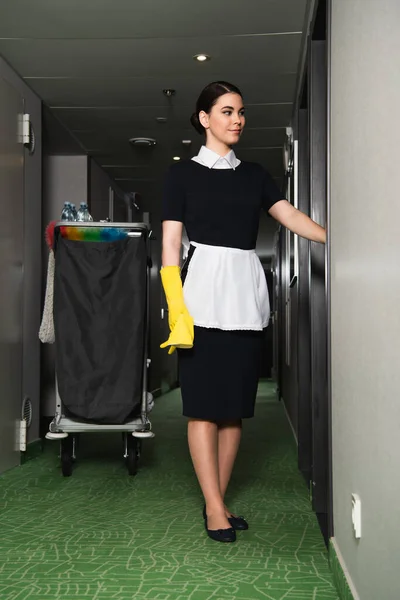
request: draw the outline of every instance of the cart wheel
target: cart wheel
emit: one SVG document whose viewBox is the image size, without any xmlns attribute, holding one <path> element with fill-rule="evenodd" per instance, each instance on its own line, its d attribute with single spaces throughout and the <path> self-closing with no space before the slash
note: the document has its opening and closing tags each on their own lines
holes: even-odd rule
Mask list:
<svg viewBox="0 0 400 600">
<path fill-rule="evenodd" d="M 127 463 L 128 472 L 130 476 L 134 476 L 137 474 L 138 468 L 138 457 L 135 448 L 129 448 L 128 450 Z"/>
<path fill-rule="evenodd" d="M 130 476 L 136 476 L 138 469 L 138 463 L 140 455 L 140 446 L 137 442 L 132 436 L 128 435 L 128 443 L 126 463 L 127 464 L 128 472 Z"/>
<path fill-rule="evenodd" d="M 73 438 L 70 434 L 68 437 L 61 440 L 61 462 L 62 472 L 64 477 L 68 477 L 72 475 L 73 457 Z"/>
<path fill-rule="evenodd" d="M 70 477 L 72 474 L 72 457 L 67 453 L 62 453 L 61 456 L 61 462 L 62 472 L 64 477 Z"/>
<path fill-rule="evenodd" d="M 136 452 L 138 460 L 140 459 L 141 455 L 142 445 L 142 441 L 140 439 L 136 439 Z"/>
</svg>

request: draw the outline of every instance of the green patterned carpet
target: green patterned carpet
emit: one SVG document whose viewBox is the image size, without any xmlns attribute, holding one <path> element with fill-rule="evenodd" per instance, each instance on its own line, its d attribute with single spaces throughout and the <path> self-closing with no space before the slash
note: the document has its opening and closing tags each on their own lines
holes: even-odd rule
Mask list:
<svg viewBox="0 0 400 600">
<path fill-rule="evenodd" d="M 272 385 L 263 382 L 260 387 L 256 418 L 245 423 L 243 443 L 230 491 L 229 506 L 247 517 L 251 528 L 248 532 L 239 532 L 236 544 L 218 544 L 208 539 L 203 527 L 201 498 L 188 456 L 184 419 L 180 417 L 179 391 L 175 391 L 157 400 L 152 419 L 156 437 L 144 444 L 139 475 L 130 478 L 122 462 L 119 436 L 94 434 L 83 437 L 76 467 L 71 478 L 62 478 L 59 464 L 57 443 L 47 442 L 43 455 L 5 474 L 0 480 L 0 600 L 86 599 L 98 600 L 336 600 L 325 547 L 307 497 L 307 489 L 297 469 L 294 442 L 281 405 L 275 400 Z"/>
</svg>

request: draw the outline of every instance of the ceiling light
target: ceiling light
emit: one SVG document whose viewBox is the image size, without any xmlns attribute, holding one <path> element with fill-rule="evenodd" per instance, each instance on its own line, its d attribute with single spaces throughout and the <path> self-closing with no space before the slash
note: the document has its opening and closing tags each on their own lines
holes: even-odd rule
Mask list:
<svg viewBox="0 0 400 600">
<path fill-rule="evenodd" d="M 163 123 L 167 122 L 167 118 L 165 117 L 156 117 L 156 121 L 160 123 Z"/>
<path fill-rule="evenodd" d="M 153 146 L 156 144 L 156 140 L 152 138 L 138 137 L 136 138 L 130 138 L 129 141 L 130 144 L 136 146 Z"/>
<path fill-rule="evenodd" d="M 198 54 L 194 56 L 193 59 L 198 61 L 201 62 L 205 62 L 211 60 L 211 58 L 209 55 L 205 54 Z"/>
<path fill-rule="evenodd" d="M 178 156 L 174 156 L 173 159 L 175 161 L 179 161 L 180 159 L 180 157 Z"/>
</svg>

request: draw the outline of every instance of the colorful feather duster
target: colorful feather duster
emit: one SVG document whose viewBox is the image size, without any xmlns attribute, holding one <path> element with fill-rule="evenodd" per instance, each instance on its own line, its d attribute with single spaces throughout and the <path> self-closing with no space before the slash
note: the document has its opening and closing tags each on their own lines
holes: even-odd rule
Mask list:
<svg viewBox="0 0 400 600">
<path fill-rule="evenodd" d="M 60 233 L 63 238 L 76 241 L 99 242 L 111 242 L 126 238 L 128 234 L 126 231 L 120 228 L 104 227 L 98 227 L 60 226 Z"/>
</svg>

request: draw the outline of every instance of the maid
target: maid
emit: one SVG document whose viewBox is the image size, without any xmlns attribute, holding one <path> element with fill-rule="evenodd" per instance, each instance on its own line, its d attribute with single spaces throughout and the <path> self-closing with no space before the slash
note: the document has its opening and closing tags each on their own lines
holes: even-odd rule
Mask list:
<svg viewBox="0 0 400 600">
<path fill-rule="evenodd" d="M 205 135 L 205 144 L 193 159 L 179 162 L 170 167 L 165 183 L 162 214 L 163 232 L 161 277 L 168 304 L 171 336 L 161 347 L 178 348 L 180 380 L 184 414 L 188 419 L 188 443 L 193 464 L 205 501 L 203 516 L 207 533 L 214 541 L 231 542 L 236 541 L 236 531 L 249 528 L 246 520 L 231 513 L 224 500 L 240 441 L 243 418 L 253 417 L 257 390 L 264 329 L 268 325 L 270 310 L 267 286 L 262 266 L 255 252 L 260 213 L 263 209 L 287 229 L 309 240 L 325 243 L 326 230 L 285 200 L 269 174 L 258 164 L 238 160 L 232 148 L 239 140 L 245 126 L 245 111 L 240 90 L 234 85 L 224 82 L 212 82 L 201 92 L 191 122 L 199 133 Z M 190 242 L 188 257 L 181 273 L 180 255 L 184 227 Z"/>
</svg>

